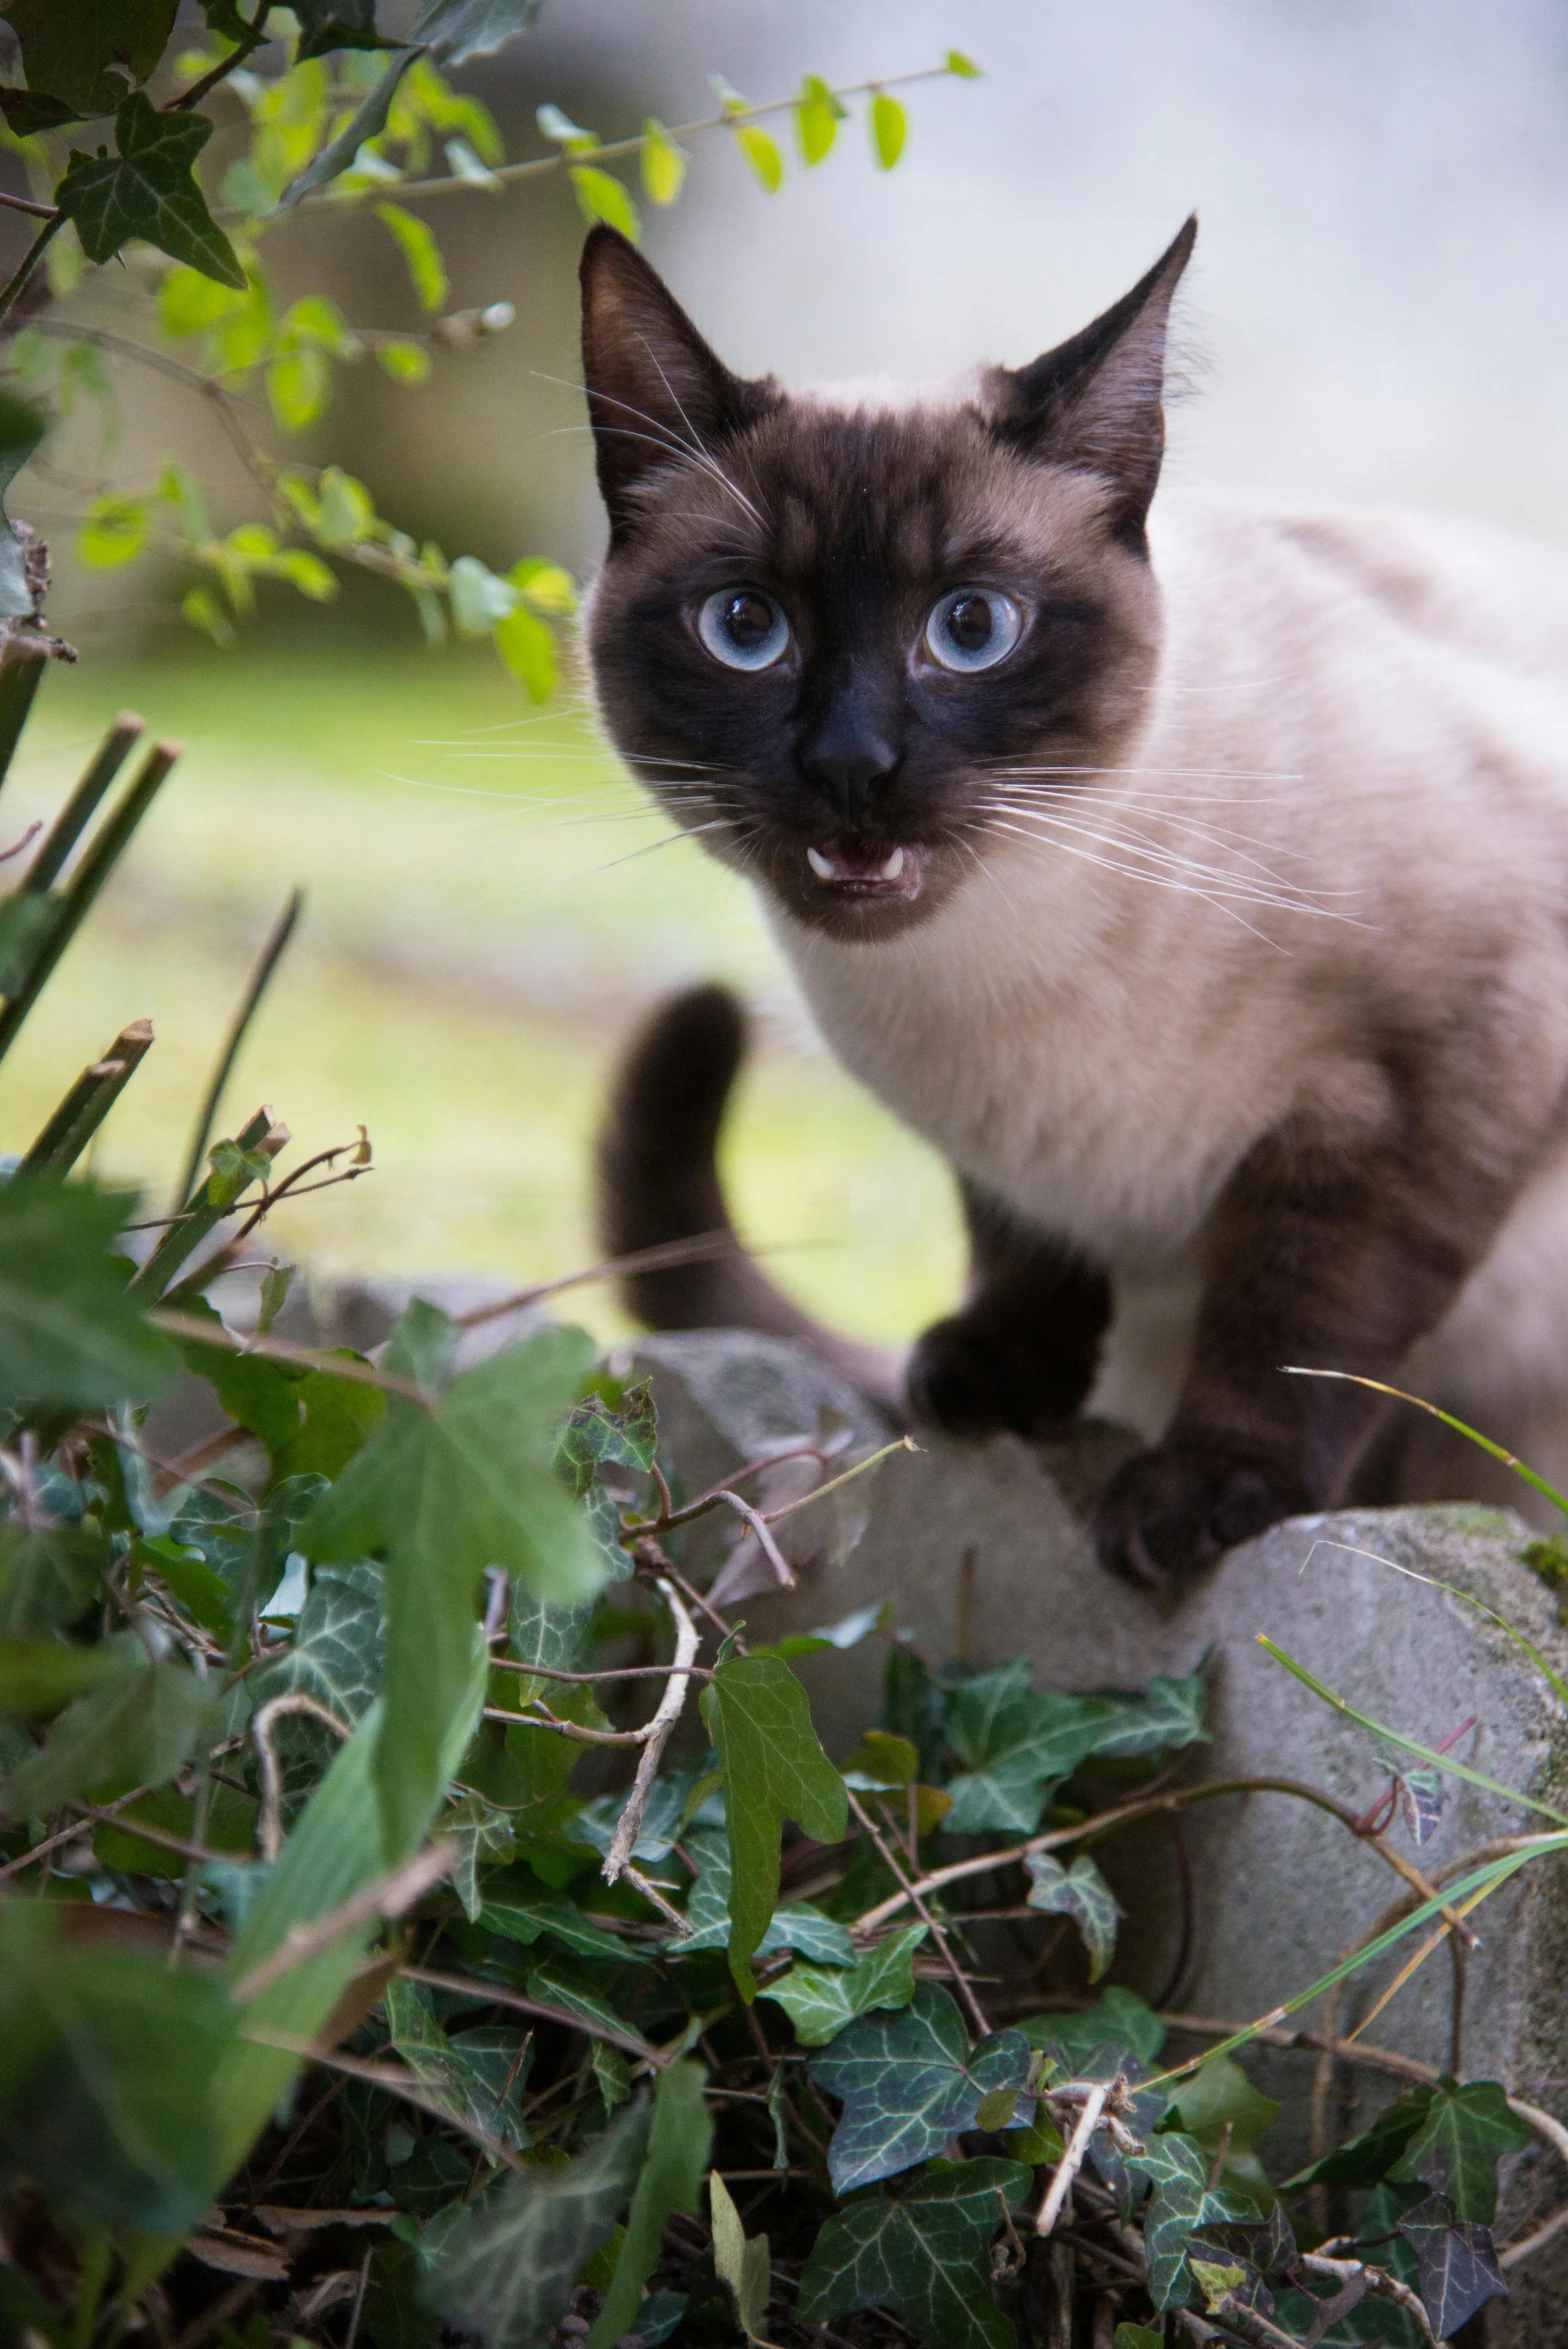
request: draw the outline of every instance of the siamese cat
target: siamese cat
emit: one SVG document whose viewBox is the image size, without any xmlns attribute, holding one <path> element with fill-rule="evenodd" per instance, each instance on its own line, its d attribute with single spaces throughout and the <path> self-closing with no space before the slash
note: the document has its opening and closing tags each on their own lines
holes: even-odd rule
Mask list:
<svg viewBox="0 0 1568 2349">
<path fill-rule="evenodd" d="M 1481 526 L 1338 514 L 1157 509 L 1167 315 L 1197 232 L 1191 220 L 1146 276 L 1090 326 L 1024 367 L 988 366 L 936 391 L 860 383 L 795 389 L 731 374 L 632 246 L 599 227 L 582 258 L 584 376 L 611 541 L 585 620 L 595 691 L 611 738 L 651 794 L 754 888 L 822 1033 L 847 1068 L 953 1165 L 973 1240 L 964 1306 L 919 1339 L 906 1370 L 912 1415 L 954 1431 L 1047 1434 L 1089 1404 L 1140 1427 L 1148 1445 L 1115 1474 L 1098 1512 L 1102 1562 L 1147 1587 L 1175 1582 L 1280 1518 L 1350 1498 L 1455 1497 L 1486 1488 L 1445 1458 L 1412 1466 L 1372 1391 L 1290 1369 L 1342 1371 L 1413 1386 L 1553 1474 L 1568 1451 L 1568 563 Z M 713 1144 L 742 1045 L 738 1006 L 705 988 L 660 1013 L 623 1072 L 601 1154 L 606 1242 L 615 1253 L 724 1226 Z M 739 1255 L 634 1281 L 632 1303 L 654 1326 L 745 1325 L 826 1338 Z"/>
</svg>

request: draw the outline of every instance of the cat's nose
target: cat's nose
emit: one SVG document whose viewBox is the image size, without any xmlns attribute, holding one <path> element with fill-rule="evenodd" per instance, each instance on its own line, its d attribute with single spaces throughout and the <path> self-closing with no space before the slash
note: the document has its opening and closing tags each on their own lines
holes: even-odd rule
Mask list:
<svg viewBox="0 0 1568 2349">
<path fill-rule="evenodd" d="M 803 774 L 823 796 L 835 814 L 849 829 L 874 829 L 873 819 L 885 802 L 886 788 L 896 775 L 901 754 L 871 710 L 848 695 L 832 706 L 821 724 L 800 747 L 800 763 Z"/>
</svg>

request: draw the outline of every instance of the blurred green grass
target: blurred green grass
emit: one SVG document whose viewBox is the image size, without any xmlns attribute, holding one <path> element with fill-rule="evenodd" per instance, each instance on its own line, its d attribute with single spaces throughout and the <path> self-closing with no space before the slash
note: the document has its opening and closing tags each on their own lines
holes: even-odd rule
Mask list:
<svg viewBox="0 0 1568 2349">
<path fill-rule="evenodd" d="M 268 1248 L 328 1272 L 497 1272 L 522 1282 L 561 1274 L 595 1259 L 586 1186 L 590 1138 L 612 1059 L 646 1004 L 686 980 L 722 975 L 762 1009 L 762 1038 L 729 1133 L 727 1174 L 738 1222 L 787 1288 L 841 1330 L 880 1340 L 906 1336 L 956 1295 L 962 1254 L 945 1170 L 840 1072 L 809 1036 L 776 953 L 743 887 L 647 812 L 569 693 L 541 716 L 485 652 L 260 642 L 228 655 L 197 645 L 160 660 L 51 669 L 0 810 L 5 843 L 57 803 L 104 724 L 125 705 L 186 746 L 179 767 L 0 1073 L 0 1149 L 23 1149 L 71 1079 L 130 1018 L 151 1016 L 156 1045 L 101 1133 L 94 1171 L 141 1186 L 154 1213 L 163 1207 L 186 1149 L 193 1110 L 262 937 L 295 881 L 307 888 L 306 918 L 235 1069 L 220 1132 L 267 1100 L 307 1151 L 370 1131 L 376 1173 L 277 1214 Z M 622 1328 L 607 1290 L 588 1288 L 572 1307 L 607 1337 Z"/>
</svg>

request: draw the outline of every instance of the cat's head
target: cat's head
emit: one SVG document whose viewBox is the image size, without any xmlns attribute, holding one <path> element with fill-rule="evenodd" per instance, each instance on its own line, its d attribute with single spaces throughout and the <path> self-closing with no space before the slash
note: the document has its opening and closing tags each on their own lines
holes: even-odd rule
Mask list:
<svg viewBox="0 0 1568 2349">
<path fill-rule="evenodd" d="M 795 920 L 847 940 L 888 937 L 934 910 L 986 853 L 1026 824 L 1031 793 L 1080 790 L 1116 758 L 1146 711 L 1160 624 L 1144 529 L 1163 454 L 1162 392 L 1168 307 L 1197 233 L 1191 220 L 1152 271 L 1092 326 L 1022 369 L 983 368 L 966 384 L 927 398 L 861 389 L 795 391 L 730 373 L 631 244 L 606 227 L 590 234 L 582 262 L 584 371 L 611 544 L 588 611 L 588 645 L 599 702 L 614 740 L 642 783 L 719 857 L 759 882 Z"/>
</svg>

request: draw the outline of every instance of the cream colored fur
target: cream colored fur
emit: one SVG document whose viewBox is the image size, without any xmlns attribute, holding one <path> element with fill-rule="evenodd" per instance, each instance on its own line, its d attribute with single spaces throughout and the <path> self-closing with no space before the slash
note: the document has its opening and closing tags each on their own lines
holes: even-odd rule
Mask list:
<svg viewBox="0 0 1568 2349">
<path fill-rule="evenodd" d="M 1224 1183 L 1254 1142 L 1302 1104 L 1333 1105 L 1351 1124 L 1380 1082 L 1360 1039 L 1357 1006 L 1394 997 L 1463 1027 L 1468 989 L 1503 998 L 1511 1087 L 1545 1122 L 1539 1170 L 1451 1312 L 1406 1365 L 1410 1381 L 1559 1476 L 1568 1471 L 1568 558 L 1477 525 L 1376 515 L 1268 515 L 1180 508 L 1159 499 L 1150 527 L 1166 637 L 1144 728 L 1116 771 L 1057 781 L 1039 816 L 1008 814 L 971 876 L 925 924 L 871 945 L 843 944 L 767 910 L 825 1037 L 848 1068 L 963 1172 L 1040 1227 L 1069 1236 L 1116 1275 L 1117 1314 L 1092 1406 L 1158 1435 L 1173 1406 L 1189 1344 L 1205 1224 Z M 1430 1461 L 1405 1481 L 1455 1490 L 1452 1458 Z"/>
</svg>

